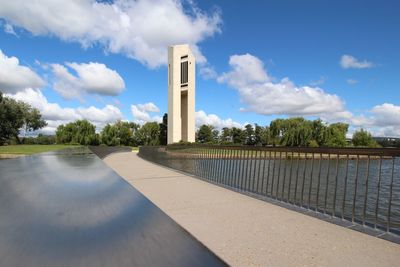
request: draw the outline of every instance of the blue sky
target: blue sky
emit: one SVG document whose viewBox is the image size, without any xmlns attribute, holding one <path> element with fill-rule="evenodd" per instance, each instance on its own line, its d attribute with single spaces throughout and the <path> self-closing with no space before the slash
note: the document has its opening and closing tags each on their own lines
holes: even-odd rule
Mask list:
<svg viewBox="0 0 400 267">
<path fill-rule="evenodd" d="M 0 90 L 17 99 L 27 101 L 41 110 L 49 124 L 45 131 L 52 132 L 60 124 L 79 118 L 91 119 L 100 129 L 104 124 L 121 118 L 142 123 L 159 119 L 167 109 L 167 82 L 166 53 L 168 44 L 190 43 L 197 56 L 196 104 L 197 124 L 207 123 L 217 127 L 238 126 L 248 122 L 266 125 L 276 117 L 303 116 L 310 118 L 321 118 L 327 122 L 344 121 L 351 125 L 351 132 L 360 127 L 367 128 L 376 135 L 400 136 L 400 95 L 398 89 L 400 82 L 400 15 L 400 3 L 396 1 L 193 1 L 130 1 L 126 0 L 102 3 L 91 1 L 48 1 L 38 4 L 18 0 L 6 1 L 0 0 L 0 30 Z"/>
</svg>

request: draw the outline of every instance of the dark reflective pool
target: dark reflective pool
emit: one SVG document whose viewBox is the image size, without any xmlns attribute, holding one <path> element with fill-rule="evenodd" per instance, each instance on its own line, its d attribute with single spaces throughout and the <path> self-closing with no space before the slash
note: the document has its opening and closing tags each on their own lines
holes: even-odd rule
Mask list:
<svg viewBox="0 0 400 267">
<path fill-rule="evenodd" d="M 85 149 L 79 149 L 6 160 L 0 161 L 0 266 L 220 266 L 226 265 L 204 246 L 197 241 L 135 189 L 104 164 L 99 158 Z"/>
</svg>

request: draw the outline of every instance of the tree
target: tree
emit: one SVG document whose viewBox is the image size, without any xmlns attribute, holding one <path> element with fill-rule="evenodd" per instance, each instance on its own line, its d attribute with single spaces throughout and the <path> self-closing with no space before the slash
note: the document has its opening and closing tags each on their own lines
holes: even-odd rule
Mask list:
<svg viewBox="0 0 400 267">
<path fill-rule="evenodd" d="M 372 134 L 367 131 L 363 129 L 361 129 L 359 130 L 354 132 L 354 133 L 352 137 L 352 142 L 354 146 L 372 147 L 376 147 L 378 146 L 377 142 L 373 139 Z"/>
<path fill-rule="evenodd" d="M 320 120 L 310 121 L 300 117 L 299 118 L 279 119 L 273 120 L 270 125 L 270 136 L 274 145 L 278 144 L 286 146 L 314 146 L 342 147 L 346 146 L 346 134 L 348 130 L 348 124 L 344 123 L 336 123 L 329 125 L 325 124 Z"/>
<path fill-rule="evenodd" d="M 232 130 L 232 139 L 234 144 L 244 144 L 245 142 L 245 138 L 246 138 L 245 134 L 243 130 L 239 128 L 233 127 Z"/>
<path fill-rule="evenodd" d="M 134 130 L 138 128 L 136 123 L 117 121 L 116 123 L 112 124 L 107 124 L 103 129 L 101 133 L 101 142 L 109 146 L 116 146 L 123 145 L 127 146 L 132 145 L 134 141 L 133 136 L 133 134 Z"/>
<path fill-rule="evenodd" d="M 1 92 L 0 93 L 0 145 L 4 144 L 6 141 L 12 137 L 15 137 L 18 143 L 20 143 L 19 135 L 21 130 L 24 130 L 26 134 L 26 132 L 34 131 L 42 128 L 48 124 L 43 120 L 41 115 L 38 109 L 32 107 L 28 104 L 21 101 L 17 101 L 13 99 L 3 96 Z"/>
<path fill-rule="evenodd" d="M 219 143 L 219 136 L 220 134 L 218 130 L 217 129 L 213 129 L 212 132 L 212 143 L 217 144 Z"/>
<path fill-rule="evenodd" d="M 197 141 L 201 143 L 211 143 L 213 140 L 213 133 L 212 133 L 214 129 L 213 126 L 209 125 L 202 125 L 197 132 Z"/>
<path fill-rule="evenodd" d="M 160 145 L 167 145 L 167 141 L 168 123 L 168 116 L 166 112 L 163 116 L 162 123 L 159 124 L 160 129 L 160 133 L 159 140 Z"/>
<path fill-rule="evenodd" d="M 248 145 L 255 145 L 256 141 L 255 136 L 255 132 L 253 126 L 251 124 L 247 124 L 245 127 L 244 133 L 245 135 L 245 144 Z"/>
<path fill-rule="evenodd" d="M 347 144 L 346 138 L 346 134 L 348 130 L 349 125 L 345 123 L 336 123 L 329 125 L 327 128 L 327 132 L 325 137 L 324 146 L 333 147 L 345 147 Z"/>
<path fill-rule="evenodd" d="M 158 123 L 156 122 L 148 122 L 142 126 L 135 134 L 135 137 L 138 143 L 138 145 L 159 145 L 160 127 Z"/>
<path fill-rule="evenodd" d="M 220 138 L 220 142 L 223 144 L 228 144 L 233 143 L 232 133 L 232 129 L 227 127 L 223 127 L 221 133 Z"/>
<path fill-rule="evenodd" d="M 76 120 L 76 121 L 63 125 L 58 126 L 56 130 L 56 139 L 58 143 L 76 144 L 85 145 L 99 145 L 99 135 L 95 133 L 95 126 L 86 120 Z"/>
<path fill-rule="evenodd" d="M 261 131 L 259 135 L 260 135 L 259 139 L 260 144 L 264 146 L 267 145 L 271 144 L 271 137 L 270 130 L 268 126 L 264 127 L 261 127 Z M 256 135 L 257 137 L 257 132 Z"/>
</svg>

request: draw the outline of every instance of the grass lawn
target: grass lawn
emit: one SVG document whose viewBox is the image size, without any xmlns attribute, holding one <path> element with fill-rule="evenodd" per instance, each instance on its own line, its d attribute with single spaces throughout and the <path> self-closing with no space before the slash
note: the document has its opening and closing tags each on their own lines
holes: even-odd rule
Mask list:
<svg viewBox="0 0 400 267">
<path fill-rule="evenodd" d="M 58 150 L 65 148 L 71 147 L 75 147 L 72 145 L 63 145 L 59 144 L 61 145 L 16 145 L 0 146 L 0 154 L 21 154 L 30 155 L 32 154 L 44 152 Z"/>
</svg>

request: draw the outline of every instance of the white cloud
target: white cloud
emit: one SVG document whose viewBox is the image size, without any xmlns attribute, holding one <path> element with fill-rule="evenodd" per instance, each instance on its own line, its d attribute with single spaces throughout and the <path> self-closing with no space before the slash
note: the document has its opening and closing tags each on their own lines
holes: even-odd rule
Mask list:
<svg viewBox="0 0 400 267">
<path fill-rule="evenodd" d="M 11 1 L 5 0 L 0 0 L 0 15 L 8 24 L 24 28 L 34 35 L 43 36 L 55 36 L 65 41 L 72 42 L 79 42 L 82 46 L 87 47 L 96 44 L 102 44 L 107 52 L 120 53 L 137 60 L 152 68 L 167 64 L 167 46 L 182 43 L 189 43 L 197 57 L 197 62 L 206 62 L 197 45 L 202 41 L 220 31 L 221 18 L 218 10 L 208 14 L 202 11 L 191 1 L 175 0 L 139 0 L 135 1 L 123 0 L 116 0 L 113 4 L 96 2 L 95 0 L 41 0 L 35 1 L 15 0 Z"/>
<path fill-rule="evenodd" d="M 350 85 L 354 85 L 358 83 L 358 81 L 354 79 L 347 79 L 347 83 Z"/>
<path fill-rule="evenodd" d="M 395 105 L 390 103 L 385 103 L 383 104 L 374 106 L 374 107 L 359 115 L 355 115 L 348 111 L 343 114 L 339 114 L 337 118 L 328 117 L 322 119 L 329 121 L 335 120 L 343 121 L 351 125 L 350 132 L 354 131 L 361 128 L 367 129 L 369 131 L 375 136 L 379 136 L 400 137 L 400 106 Z"/>
<path fill-rule="evenodd" d="M 341 67 L 345 69 L 354 68 L 359 69 L 370 68 L 374 66 L 374 64 L 373 63 L 366 60 L 361 61 L 350 55 L 342 55 L 340 62 Z"/>
<path fill-rule="evenodd" d="M 18 36 L 15 31 L 12 25 L 11 24 L 5 23 L 3 27 L 4 27 L 4 32 L 7 32 L 5 33 L 11 34 L 18 37 Z"/>
<path fill-rule="evenodd" d="M 378 126 L 400 126 L 400 106 L 397 106 L 393 104 L 387 103 L 385 103 L 381 105 L 374 106 L 371 111 L 373 113 L 375 120 L 375 124 Z"/>
<path fill-rule="evenodd" d="M 151 117 L 150 113 L 157 113 L 161 111 L 159 109 L 154 103 L 150 102 L 149 103 L 133 105 L 131 105 L 131 111 L 134 118 L 134 122 L 138 123 L 139 124 L 143 124 L 147 122 L 159 122 L 159 124 L 162 120 L 162 117 L 158 115 L 152 116 Z"/>
<path fill-rule="evenodd" d="M 196 112 L 196 128 L 198 128 L 202 125 L 211 125 L 215 127 L 216 129 L 220 130 L 225 127 L 231 128 L 234 127 L 238 128 L 242 128 L 245 126 L 240 123 L 235 121 L 234 121 L 230 118 L 226 119 L 222 119 L 216 115 L 214 114 L 207 114 L 202 110 L 200 110 Z"/>
<path fill-rule="evenodd" d="M 56 91 L 65 99 L 71 99 L 76 98 L 82 100 L 82 95 L 87 93 L 91 94 L 108 95 L 115 96 L 121 93 L 125 88 L 125 83 L 121 76 L 114 70 L 108 68 L 103 64 L 95 62 L 85 63 L 77 63 L 74 62 L 70 63 L 66 63 L 66 66 L 58 64 L 53 64 L 51 65 L 55 80 L 53 86 Z M 67 68 L 68 67 L 75 71 L 77 76 L 73 75 Z"/>
<path fill-rule="evenodd" d="M 203 66 L 201 67 L 200 68 L 199 73 L 203 79 L 204 78 L 206 80 L 214 79 L 218 77 L 218 75 L 217 73 L 212 66 Z"/>
<path fill-rule="evenodd" d="M 19 91 L 23 90 L 28 87 L 37 88 L 44 87 L 45 83 L 41 77 L 28 67 L 21 65 L 17 57 L 9 57 L 0 50 L 0 91 L 7 93 L 15 93 Z"/>
<path fill-rule="evenodd" d="M 234 55 L 230 57 L 229 64 L 232 69 L 230 72 L 224 73 L 218 77 L 217 81 L 221 83 L 225 82 L 229 84 L 236 89 L 245 87 L 264 83 L 270 81 L 270 78 L 264 68 L 264 64 L 261 60 L 254 56 L 249 54 L 242 55 Z"/>
<path fill-rule="evenodd" d="M 231 71 L 222 74 L 217 80 L 228 84 L 239 92 L 240 99 L 245 105 L 244 111 L 254 112 L 265 115 L 278 114 L 302 116 L 320 116 L 324 114 L 341 113 L 345 111 L 345 107 L 344 103 L 337 95 L 326 93 L 323 89 L 316 87 L 303 86 L 299 87 L 297 86 L 287 78 L 285 78 L 278 82 L 274 82 L 272 78 L 268 75 L 261 60 L 256 57 L 249 54 L 243 55 L 234 55 L 230 57 L 229 63 L 232 69 Z"/>
<path fill-rule="evenodd" d="M 95 124 L 99 131 L 105 124 L 114 122 L 123 118 L 121 111 L 116 107 L 112 105 L 107 105 L 102 108 L 98 108 L 93 106 L 88 107 L 68 108 L 62 107 L 57 103 L 49 103 L 47 99 L 40 90 L 28 88 L 26 90 L 18 92 L 14 94 L 7 95 L 13 98 L 28 103 L 39 110 L 49 126 L 42 130 L 47 133 L 54 133 L 54 132 L 58 125 L 63 124 L 80 119 L 86 119 Z"/>
</svg>

